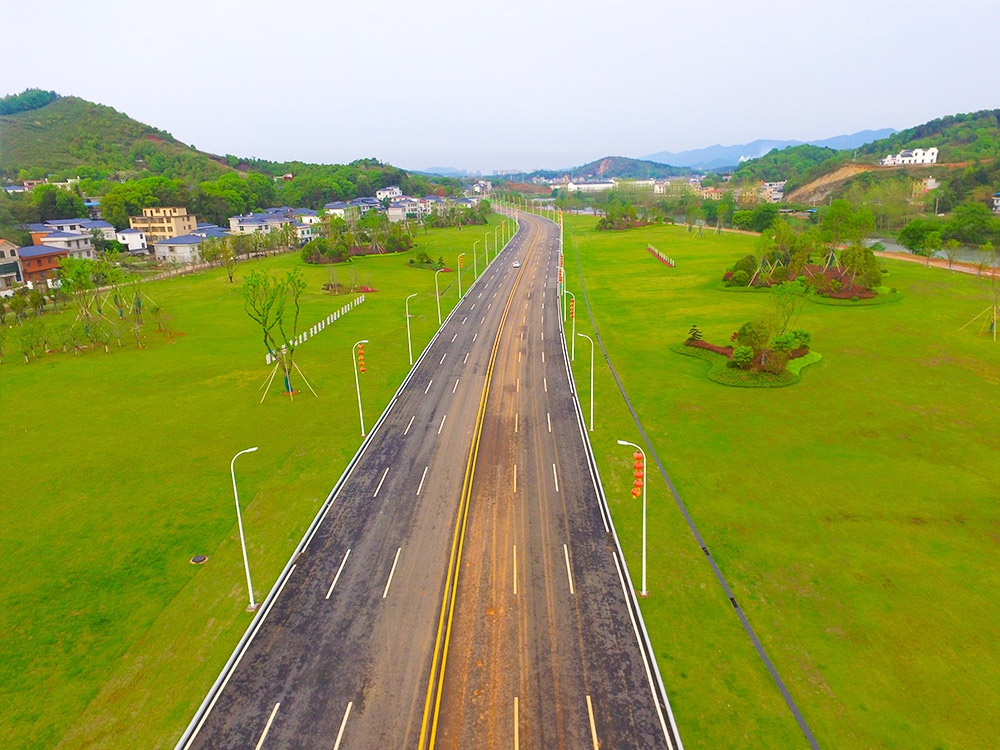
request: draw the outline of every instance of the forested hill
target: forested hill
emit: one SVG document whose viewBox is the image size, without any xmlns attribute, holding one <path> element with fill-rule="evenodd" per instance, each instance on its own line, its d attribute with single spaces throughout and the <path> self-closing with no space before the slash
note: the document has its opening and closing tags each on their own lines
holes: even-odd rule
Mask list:
<svg viewBox="0 0 1000 750">
<path fill-rule="evenodd" d="M 659 179 L 676 176 L 693 174 L 693 170 L 685 167 L 676 167 L 655 162 L 616 156 L 608 156 L 581 166 L 562 170 L 542 170 L 532 173 L 529 177 L 536 176 L 551 179 L 567 176 L 574 180 L 608 180 L 612 178 L 625 179 Z"/>
<path fill-rule="evenodd" d="M 881 158 L 905 149 L 937 147 L 939 151 L 938 162 L 944 164 L 986 162 L 1000 157 L 1000 110 L 984 110 L 973 113 L 947 116 L 893 134 L 854 149 L 837 150 L 807 145 L 776 149 L 761 157 L 743 162 L 734 173 L 734 180 L 786 181 L 785 191 L 786 195 L 796 188 L 833 171 L 850 162 L 873 165 Z"/>
<path fill-rule="evenodd" d="M 0 179 L 41 178 L 46 176 L 104 178 L 114 176 L 121 179 L 151 174 L 194 181 L 217 178 L 231 169 L 222 159 L 201 152 L 176 140 L 168 133 L 134 120 L 112 108 L 70 96 L 56 98 L 43 106 L 0 116 Z M 10 110 L 12 101 L 34 93 L 30 91 L 15 97 L 6 97 L 3 101 Z"/>
</svg>

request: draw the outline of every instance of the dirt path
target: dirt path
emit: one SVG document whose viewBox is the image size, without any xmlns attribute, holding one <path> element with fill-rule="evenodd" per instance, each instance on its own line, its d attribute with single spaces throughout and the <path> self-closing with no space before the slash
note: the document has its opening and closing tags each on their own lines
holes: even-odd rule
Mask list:
<svg viewBox="0 0 1000 750">
<path fill-rule="evenodd" d="M 934 257 L 929 260 L 925 257 L 898 252 L 875 252 L 876 256 L 927 265 L 938 268 L 949 269 L 948 259 Z M 955 261 L 950 268 L 953 272 L 959 272 L 973 275 L 1000 276 L 1000 268 L 986 268 L 981 270 L 978 264 L 965 261 Z"/>
</svg>

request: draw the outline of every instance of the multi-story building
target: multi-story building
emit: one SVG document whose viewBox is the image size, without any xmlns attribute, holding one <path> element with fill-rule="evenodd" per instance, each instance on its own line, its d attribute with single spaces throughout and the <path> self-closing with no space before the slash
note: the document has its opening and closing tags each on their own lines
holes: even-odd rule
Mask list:
<svg viewBox="0 0 1000 750">
<path fill-rule="evenodd" d="M 186 207 L 148 207 L 143 209 L 143 217 L 129 217 L 130 227 L 145 232 L 148 244 L 154 244 L 162 240 L 189 234 L 197 228 L 197 217 L 188 213 Z"/>
<path fill-rule="evenodd" d="M 20 266 L 17 253 L 17 246 L 5 239 L 0 239 L 0 295 L 12 288 L 14 284 L 23 282 L 22 272 Z"/>
<path fill-rule="evenodd" d="M 54 278 L 61 259 L 68 257 L 69 253 L 68 249 L 43 245 L 36 245 L 19 248 L 17 252 L 20 261 L 25 282 L 48 284 L 49 280 Z"/>
</svg>

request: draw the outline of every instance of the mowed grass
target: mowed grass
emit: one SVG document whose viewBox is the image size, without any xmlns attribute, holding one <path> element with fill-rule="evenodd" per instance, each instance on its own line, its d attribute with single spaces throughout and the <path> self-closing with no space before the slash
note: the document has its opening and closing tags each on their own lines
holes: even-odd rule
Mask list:
<svg viewBox="0 0 1000 750">
<path fill-rule="evenodd" d="M 822 361 L 803 370 L 801 382 L 783 389 L 728 388 L 707 380 L 708 363 L 669 351 L 697 323 L 709 341 L 724 344 L 741 323 L 772 306 L 769 295 L 728 294 L 715 288 L 724 269 L 754 248 L 752 236 L 687 233 L 683 228 L 659 227 L 620 233 L 596 233 L 593 218 L 569 217 L 565 237 L 569 290 L 577 294 L 577 331 L 591 334 L 575 263 L 578 255 L 598 328 L 637 412 L 669 475 L 822 748 L 965 748 L 994 746 L 1000 713 L 1000 625 L 1000 557 L 1000 346 L 973 327 L 957 330 L 989 305 L 977 278 L 890 260 L 887 283 L 904 293 L 901 302 L 855 309 L 806 304 L 794 326 L 811 331 Z M 807 743 L 765 670 L 659 473 L 649 467 L 649 598 L 641 605 L 686 748 L 802 748 Z M 631 498 L 631 451 L 614 444 L 618 438 L 642 443 L 610 373 L 597 352 L 595 431 L 590 434 L 633 580 L 639 586 L 642 505 Z M 578 338 L 574 369 L 584 409 L 588 409 L 589 344 Z M 644 251 L 648 242 L 677 260 L 671 269 Z"/>
<path fill-rule="evenodd" d="M 256 599 L 261 602 L 361 440 L 350 345 L 369 338 L 362 387 L 366 425 L 370 429 L 409 369 L 403 299 L 409 294 L 415 358 L 437 330 L 433 271 L 407 267 L 408 254 L 354 260 L 361 281 L 380 291 L 296 350 L 296 360 L 320 397 L 315 399 L 299 380 L 292 383 L 302 391 L 290 403 L 277 378 L 263 404 L 258 390 L 269 374 L 259 333 L 221 269 L 146 285 L 150 298 L 173 314 L 172 329 L 183 334 L 168 340 L 149 330 L 149 349 L 47 356 L 28 365 L 8 352 L 0 369 L 0 463 L 4 476 L 3 520 L 0 524 L 0 705 L 0 739 L 5 747 L 34 748 L 173 747 L 250 620 L 228 464 L 237 451 L 256 445 L 260 450 L 237 459 L 236 469 Z M 238 270 L 301 268 L 307 281 L 300 328 L 307 328 L 353 299 L 321 291 L 333 268 L 343 283 L 349 268 L 304 266 L 296 254 L 243 263 Z M 457 270 L 457 253 L 470 251 L 485 228 L 435 230 L 417 237 L 418 246 Z M 458 302 L 455 272 L 439 275 L 444 315 Z M 210 556 L 202 567 L 187 562 L 196 553 Z M 463 284 L 471 283 L 471 254 L 467 254 Z M 479 242 L 480 272 L 486 260 Z"/>
</svg>

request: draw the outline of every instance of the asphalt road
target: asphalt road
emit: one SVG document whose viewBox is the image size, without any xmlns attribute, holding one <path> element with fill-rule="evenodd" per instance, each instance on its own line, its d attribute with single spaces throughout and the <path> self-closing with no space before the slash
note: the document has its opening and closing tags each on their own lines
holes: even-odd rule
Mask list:
<svg viewBox="0 0 1000 750">
<path fill-rule="evenodd" d="M 520 231 L 466 295 L 419 361 L 320 522 L 207 707 L 179 748 L 598 748 L 678 747 L 653 660 L 636 621 L 637 611 L 593 476 L 562 346 L 556 278 L 558 230 L 553 223 L 522 214 Z"/>
</svg>

